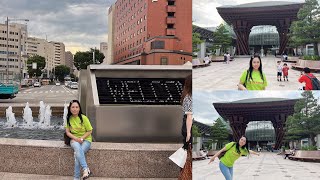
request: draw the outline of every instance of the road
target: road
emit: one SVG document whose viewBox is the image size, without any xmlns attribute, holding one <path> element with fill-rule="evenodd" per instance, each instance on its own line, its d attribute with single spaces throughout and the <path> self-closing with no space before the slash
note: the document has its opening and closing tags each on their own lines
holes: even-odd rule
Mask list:
<svg viewBox="0 0 320 180">
<path fill-rule="evenodd" d="M 16 97 L 12 99 L 0 99 L 0 106 L 8 106 L 8 104 L 13 105 L 25 105 L 26 102 L 29 102 L 30 105 L 39 105 L 39 101 L 43 101 L 47 104 L 56 105 L 63 105 L 66 101 L 67 103 L 74 99 L 78 99 L 78 90 L 76 89 L 70 89 L 66 87 L 63 85 L 59 86 L 51 85 L 44 85 L 46 86 L 36 87 L 32 87 L 25 89 L 20 90 Z"/>
</svg>

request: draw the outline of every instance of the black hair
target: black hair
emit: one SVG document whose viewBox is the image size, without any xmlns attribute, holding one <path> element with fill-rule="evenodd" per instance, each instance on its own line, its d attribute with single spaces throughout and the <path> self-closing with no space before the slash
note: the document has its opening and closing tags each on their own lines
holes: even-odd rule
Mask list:
<svg viewBox="0 0 320 180">
<path fill-rule="evenodd" d="M 252 57 L 251 58 L 249 64 L 249 70 L 248 68 L 249 76 L 248 75 L 249 79 L 253 80 L 252 77 L 252 73 L 253 69 L 252 62 L 254 58 L 258 58 L 260 62 L 260 65 L 258 69 L 259 70 L 262 81 L 264 82 L 264 80 L 262 68 L 262 64 L 261 59 L 259 55 L 256 54 Z M 244 80 L 247 81 L 247 80 L 248 79 Z"/>
<path fill-rule="evenodd" d="M 245 145 L 241 147 L 241 149 L 246 150 L 247 150 L 248 154 L 250 153 L 249 150 L 248 144 L 248 140 L 246 136 L 241 136 L 241 138 L 244 137 L 246 138 L 246 144 Z M 239 142 L 240 138 L 237 143 L 236 141 L 236 149 L 238 154 L 242 153 L 240 151 L 240 145 Z"/>
<path fill-rule="evenodd" d="M 285 66 L 287 66 L 287 63 L 284 63 Z"/>
<path fill-rule="evenodd" d="M 70 118 L 72 115 L 71 110 L 71 106 L 73 103 L 77 103 L 79 107 L 79 111 L 78 116 L 80 118 L 81 122 L 81 124 L 83 123 L 82 114 L 81 105 L 80 107 L 80 102 L 77 100 L 72 100 L 69 105 L 68 110 L 67 119 L 67 123 L 70 127 L 71 126 L 70 123 Z"/>
<path fill-rule="evenodd" d="M 307 67 L 305 67 L 304 70 L 305 73 L 310 73 L 310 69 Z"/>
</svg>

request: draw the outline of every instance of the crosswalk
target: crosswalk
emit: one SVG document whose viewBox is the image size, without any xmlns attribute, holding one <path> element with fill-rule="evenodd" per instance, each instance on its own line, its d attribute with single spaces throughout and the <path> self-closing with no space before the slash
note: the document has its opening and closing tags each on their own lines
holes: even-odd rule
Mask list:
<svg viewBox="0 0 320 180">
<path fill-rule="evenodd" d="M 62 94 L 66 93 L 75 94 L 79 91 L 75 90 L 67 91 L 53 91 L 50 90 L 46 91 L 24 91 L 17 93 L 20 94 L 50 94 L 48 93 L 57 94 Z"/>
</svg>

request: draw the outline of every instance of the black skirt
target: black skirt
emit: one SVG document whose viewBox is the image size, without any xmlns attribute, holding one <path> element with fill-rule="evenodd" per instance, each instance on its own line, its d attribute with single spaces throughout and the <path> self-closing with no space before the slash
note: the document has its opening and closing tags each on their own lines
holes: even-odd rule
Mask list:
<svg viewBox="0 0 320 180">
<path fill-rule="evenodd" d="M 192 128 L 190 133 L 191 135 L 190 140 L 187 142 L 186 143 L 187 131 L 186 123 L 187 115 L 184 115 L 183 117 L 183 121 L 181 131 L 182 137 L 183 135 L 183 140 L 184 148 L 187 149 L 188 149 L 188 144 L 191 144 L 192 146 Z"/>
</svg>

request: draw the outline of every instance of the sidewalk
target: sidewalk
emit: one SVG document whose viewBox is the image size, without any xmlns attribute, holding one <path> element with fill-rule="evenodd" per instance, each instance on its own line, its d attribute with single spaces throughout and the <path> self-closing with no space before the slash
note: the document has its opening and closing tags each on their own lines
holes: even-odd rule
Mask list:
<svg viewBox="0 0 320 180">
<path fill-rule="evenodd" d="M 16 173 L 0 172 L 0 180 L 73 180 L 73 177 L 69 176 L 63 176 L 45 175 L 27 174 Z M 161 179 L 170 180 L 175 180 L 172 178 L 163 178 L 159 179 L 155 178 L 114 178 L 96 177 L 91 177 L 87 180 L 141 180 L 163 180 Z"/>
<path fill-rule="evenodd" d="M 235 58 L 235 61 L 231 61 L 228 65 L 222 62 L 213 62 L 210 66 L 199 68 L 193 69 L 193 86 L 195 89 L 208 90 L 237 90 L 237 84 L 239 83 L 241 75 L 245 70 L 249 68 L 249 64 L 250 58 Z M 289 81 L 277 81 L 277 74 L 276 63 L 281 59 L 270 56 L 262 58 L 263 71 L 266 75 L 267 80 L 268 84 L 266 90 L 298 90 L 304 86 L 304 85 L 298 82 L 298 78 L 300 77 L 300 71 L 291 69 L 291 63 L 287 63 L 289 67 L 289 75 L 288 77 Z M 320 74 L 314 73 L 317 78 L 320 79 Z"/>
<path fill-rule="evenodd" d="M 262 152 L 260 156 L 251 155 L 250 157 L 242 157 L 238 159 L 234 165 L 234 180 L 313 180 L 320 179 L 320 163 L 304 162 L 296 161 L 285 159 L 280 155 L 276 155 L 276 153 Z M 217 157 L 214 162 L 208 165 L 209 159 L 197 161 L 193 161 L 193 180 L 225 180 L 219 168 L 219 161 Z"/>
</svg>

